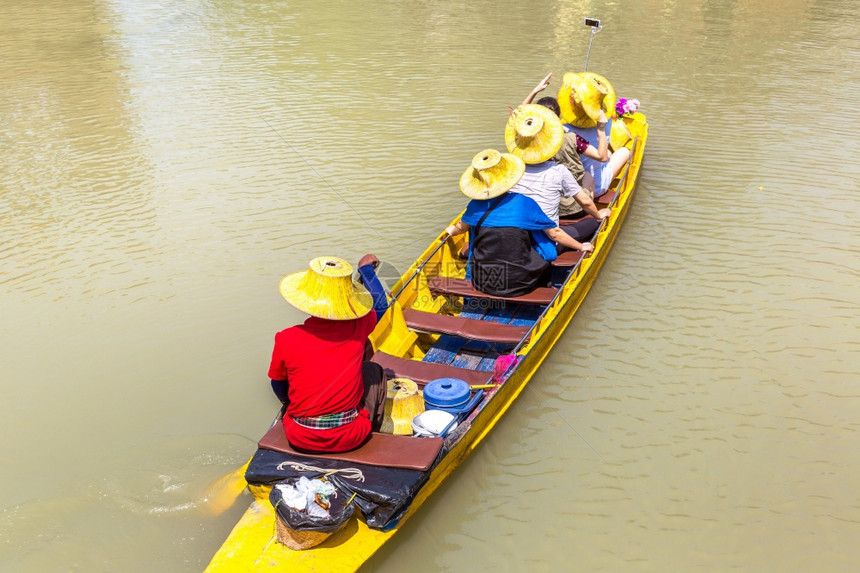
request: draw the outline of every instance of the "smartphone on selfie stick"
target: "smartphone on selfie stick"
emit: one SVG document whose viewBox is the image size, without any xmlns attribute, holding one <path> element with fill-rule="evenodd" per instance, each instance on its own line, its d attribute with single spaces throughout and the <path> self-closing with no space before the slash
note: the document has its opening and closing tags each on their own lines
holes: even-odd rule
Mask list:
<svg viewBox="0 0 860 573">
<path fill-rule="evenodd" d="M 591 35 L 587 54 L 585 64 L 584 70 L 587 71 L 588 63 L 592 42 L 595 34 L 602 28 L 600 20 L 595 18 L 590 18 L 586 17 L 584 20 L 584 25 L 592 28 Z"/>
</svg>

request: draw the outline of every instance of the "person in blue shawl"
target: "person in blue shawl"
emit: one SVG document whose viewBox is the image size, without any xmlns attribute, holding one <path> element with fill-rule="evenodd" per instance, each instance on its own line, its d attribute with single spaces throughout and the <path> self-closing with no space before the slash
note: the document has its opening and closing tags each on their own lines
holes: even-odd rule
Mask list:
<svg viewBox="0 0 860 573">
<path fill-rule="evenodd" d="M 460 179 L 460 190 L 471 199 L 460 221 L 445 230 L 451 237 L 470 230 L 468 276 L 479 291 L 496 296 L 517 296 L 529 293 L 539 286 L 546 286 L 549 279 L 550 262 L 557 257 L 556 245 L 547 233 L 558 225 L 544 214 L 537 202 L 525 195 L 507 192 L 522 176 L 525 170 L 525 162 L 511 154 L 502 154 L 495 150 L 489 149 L 476 155 L 471 164 Z"/>
</svg>

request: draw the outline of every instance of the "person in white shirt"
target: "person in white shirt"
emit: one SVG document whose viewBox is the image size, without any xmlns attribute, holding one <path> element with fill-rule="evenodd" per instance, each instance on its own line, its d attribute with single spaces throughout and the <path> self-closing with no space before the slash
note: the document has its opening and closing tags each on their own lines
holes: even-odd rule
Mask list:
<svg viewBox="0 0 860 573">
<path fill-rule="evenodd" d="M 509 191 L 513 193 L 519 193 L 534 199 L 548 218 L 559 224 L 559 203 L 562 197 L 575 198 L 590 216 L 570 225 L 558 226 L 545 232 L 555 242 L 559 253 L 571 249 L 586 252 L 594 251 L 590 241 L 602 220 L 611 214 L 609 209 L 598 210 L 586 191 L 578 184 L 569 170 L 562 165 L 551 160 L 560 149 L 565 137 L 560 118 L 544 106 L 532 104 L 520 105 L 510 116 L 506 130 L 506 145 L 511 153 L 523 159 L 526 164 L 525 172 L 520 180 Z"/>
</svg>

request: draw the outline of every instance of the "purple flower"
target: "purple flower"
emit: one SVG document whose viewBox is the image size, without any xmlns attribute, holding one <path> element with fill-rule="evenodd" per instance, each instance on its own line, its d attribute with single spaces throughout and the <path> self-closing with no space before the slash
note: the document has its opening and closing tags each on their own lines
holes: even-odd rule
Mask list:
<svg viewBox="0 0 860 573">
<path fill-rule="evenodd" d="M 624 116 L 632 114 L 636 112 L 640 105 L 640 101 L 636 99 L 618 98 L 616 105 L 616 112 L 619 117 L 624 117 Z"/>
</svg>

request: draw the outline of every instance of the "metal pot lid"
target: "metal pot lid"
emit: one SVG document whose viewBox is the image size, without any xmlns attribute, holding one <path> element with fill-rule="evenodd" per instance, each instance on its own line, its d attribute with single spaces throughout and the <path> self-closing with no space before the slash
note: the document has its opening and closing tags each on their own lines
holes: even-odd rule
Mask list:
<svg viewBox="0 0 860 573">
<path fill-rule="evenodd" d="M 470 399 L 471 391 L 469 384 L 463 380 L 455 378 L 441 378 L 428 383 L 425 387 L 423 393 L 425 401 L 434 405 L 442 407 L 455 407 L 465 403 Z"/>
</svg>

